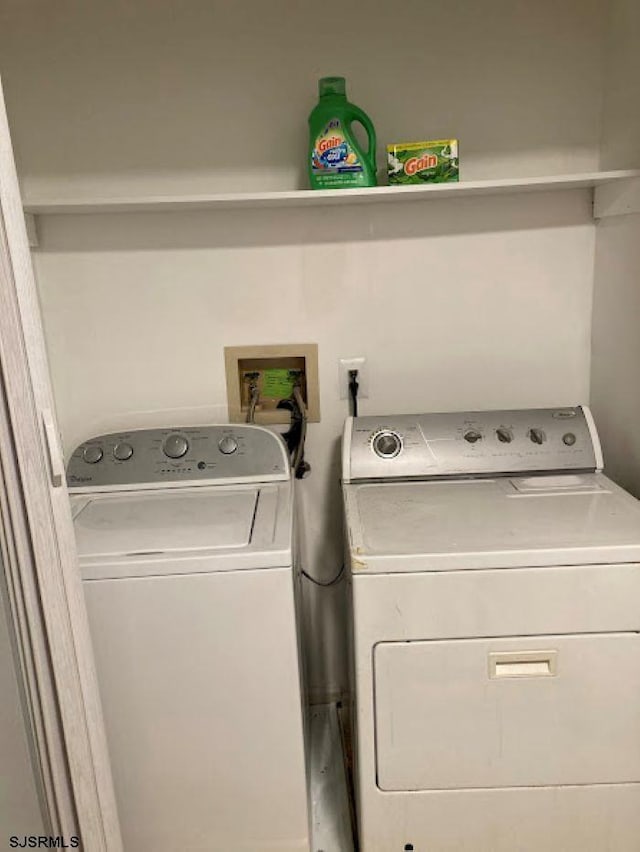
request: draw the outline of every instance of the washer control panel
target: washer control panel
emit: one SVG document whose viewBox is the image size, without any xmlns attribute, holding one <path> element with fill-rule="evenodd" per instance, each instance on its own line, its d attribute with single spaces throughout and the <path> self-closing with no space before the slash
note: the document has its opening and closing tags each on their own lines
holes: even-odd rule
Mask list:
<svg viewBox="0 0 640 852">
<path fill-rule="evenodd" d="M 263 427 L 252 425 L 229 424 L 211 426 L 156 429 L 146 429 L 100 435 L 83 443 L 74 450 L 67 467 L 67 483 L 70 488 L 92 490 L 96 488 L 156 487 L 160 483 L 182 484 L 216 483 L 222 480 L 229 481 L 289 479 L 290 475 L 289 464 L 284 443 L 277 434 Z"/>
<path fill-rule="evenodd" d="M 412 478 L 433 478 L 451 476 L 495 475 L 526 472 L 577 471 L 592 471 L 602 466 L 598 438 L 588 410 L 579 406 L 567 408 L 445 413 L 352 418 L 348 420 L 345 429 L 343 452 L 343 477 L 345 481 L 356 479 Z"/>
</svg>

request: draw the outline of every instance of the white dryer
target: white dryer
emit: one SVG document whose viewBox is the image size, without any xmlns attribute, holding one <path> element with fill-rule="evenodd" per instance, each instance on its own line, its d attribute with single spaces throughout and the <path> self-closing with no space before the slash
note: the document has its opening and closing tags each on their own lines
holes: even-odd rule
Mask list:
<svg viewBox="0 0 640 852">
<path fill-rule="evenodd" d="M 292 546 L 293 522 L 293 485 L 283 442 L 273 433 L 258 426 L 230 426 L 145 430 L 99 436 L 77 447 L 68 465 L 67 478 L 72 497 L 74 521 L 125 848 L 131 852 L 290 852 L 309 851 L 307 795 Z"/>
<path fill-rule="evenodd" d="M 597 434 L 587 408 L 370 417 L 347 420 L 342 446 L 349 574 L 352 580 L 357 804 L 361 852 L 638 852 L 640 845 L 640 503 L 604 476 Z"/>
</svg>

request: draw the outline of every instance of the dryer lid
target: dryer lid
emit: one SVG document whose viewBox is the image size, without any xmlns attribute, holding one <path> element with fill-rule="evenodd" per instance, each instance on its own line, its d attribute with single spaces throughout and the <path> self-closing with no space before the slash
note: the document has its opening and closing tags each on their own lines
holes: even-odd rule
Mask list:
<svg viewBox="0 0 640 852">
<path fill-rule="evenodd" d="M 75 529 L 79 557 L 94 557 L 132 555 L 178 551 L 234 549 L 247 547 L 251 542 L 253 525 L 261 489 L 256 486 L 243 489 L 201 489 L 154 492 L 131 492 L 87 498 L 75 516 Z"/>
<path fill-rule="evenodd" d="M 364 573 L 511 567 L 531 567 L 539 565 L 583 564 L 637 561 L 640 557 L 640 507 L 637 501 L 600 473 L 535 480 L 512 479 L 386 483 L 358 483 L 345 486 L 346 510 L 354 570 Z"/>
</svg>

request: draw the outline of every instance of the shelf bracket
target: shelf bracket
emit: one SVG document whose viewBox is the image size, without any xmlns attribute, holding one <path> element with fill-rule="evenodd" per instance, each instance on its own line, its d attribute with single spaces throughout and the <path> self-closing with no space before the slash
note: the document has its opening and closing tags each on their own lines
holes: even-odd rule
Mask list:
<svg viewBox="0 0 640 852">
<path fill-rule="evenodd" d="M 35 214 L 25 212 L 24 215 L 27 234 L 29 247 L 32 248 L 38 248 L 39 244 L 37 226 L 37 222 Z"/>
<path fill-rule="evenodd" d="M 594 219 L 600 219 L 610 217 L 640 213 L 640 178 L 636 177 L 621 181 L 602 184 L 594 189 Z"/>
</svg>

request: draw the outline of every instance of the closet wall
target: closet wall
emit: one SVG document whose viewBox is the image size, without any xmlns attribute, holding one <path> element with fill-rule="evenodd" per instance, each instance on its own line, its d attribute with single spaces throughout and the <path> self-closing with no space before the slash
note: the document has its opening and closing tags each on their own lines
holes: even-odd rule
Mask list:
<svg viewBox="0 0 640 852">
<path fill-rule="evenodd" d="M 598 225 L 596 247 L 593 336 L 592 403 L 601 434 L 607 472 L 636 495 L 640 496 L 640 313 L 640 213 L 604 219 Z M 616 0 L 613 4 L 606 76 L 602 152 L 602 168 L 615 162 L 617 167 L 637 167 L 640 163 L 640 6 L 636 0 Z M 640 204 L 640 186 L 634 194 Z"/>
<path fill-rule="evenodd" d="M 371 394 L 362 403 L 362 413 L 573 404 L 589 396 L 591 318 L 595 232 L 588 189 L 541 194 L 359 207 L 41 217 L 35 261 L 60 421 L 67 452 L 83 437 L 123 425 L 219 419 L 226 411 L 223 346 L 244 343 L 318 342 L 322 421 L 310 427 L 308 454 L 313 473 L 299 488 L 304 528 L 303 559 L 306 569 L 324 582 L 334 576 L 342 562 L 339 440 L 347 403 L 339 399 L 338 358 L 366 356 Z M 0 62 L 25 199 L 293 188 L 303 184 L 307 114 L 314 104 L 318 76 L 343 72 L 353 99 L 371 114 L 382 142 L 453 135 L 461 138 L 462 179 L 571 172 L 598 168 L 602 117 L 603 65 L 608 4 L 599 0 L 488 0 L 484 3 L 356 0 L 331 17 L 310 0 L 237 3 L 221 0 L 111 2 L 6 0 L 0 10 Z M 304 582 L 311 697 L 339 694 L 345 683 L 343 588 L 317 589 Z"/>
</svg>

